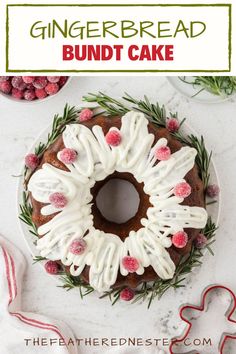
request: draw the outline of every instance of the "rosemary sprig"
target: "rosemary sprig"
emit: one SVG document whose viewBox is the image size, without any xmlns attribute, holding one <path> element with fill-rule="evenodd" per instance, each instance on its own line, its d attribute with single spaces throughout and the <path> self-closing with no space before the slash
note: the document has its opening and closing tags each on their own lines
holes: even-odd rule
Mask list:
<svg viewBox="0 0 236 354">
<path fill-rule="evenodd" d="M 143 100 L 136 99 L 127 93 L 125 93 L 122 99 L 132 105 L 131 106 L 127 106 L 123 103 L 101 92 L 97 93 L 99 94 L 90 93 L 86 96 L 83 96 L 83 100 L 86 102 L 91 103 L 91 102 L 95 103 L 100 107 L 108 114 L 113 116 L 116 115 L 122 115 L 126 113 L 132 109 L 143 113 L 147 116 L 149 120 L 160 127 L 165 127 L 167 119 L 168 119 L 164 105 L 160 106 L 158 102 L 154 104 L 150 102 L 146 95 Z M 170 113 L 170 117 L 178 118 L 176 113 Z M 184 119 L 180 123 L 181 126 L 185 119 Z"/>
<path fill-rule="evenodd" d="M 35 153 L 37 156 L 41 156 L 43 153 L 46 147 L 46 144 L 43 144 L 41 141 L 38 146 L 35 147 Z"/>
<path fill-rule="evenodd" d="M 83 281 L 79 276 L 77 277 L 71 275 L 67 273 L 65 273 L 62 277 L 61 275 L 61 280 L 63 283 L 63 285 L 58 286 L 65 289 L 68 291 L 74 288 L 79 288 L 79 290 L 81 298 L 93 292 L 95 290 L 91 286 Z"/>
<path fill-rule="evenodd" d="M 97 103 L 99 107 L 101 107 L 107 113 L 114 116 L 117 115 L 123 115 L 129 111 L 130 110 L 117 100 L 101 92 L 97 93 L 99 94 L 88 93 L 88 95 L 87 96 L 83 96 L 83 101 L 90 103 Z"/>
<path fill-rule="evenodd" d="M 29 201 L 29 195 L 25 190 L 23 193 L 23 200 L 21 205 L 20 206 L 20 213 L 19 217 L 23 222 L 29 226 L 29 230 L 33 235 L 38 237 L 37 227 L 36 226 L 32 220 L 32 214 L 33 210 L 31 205 Z"/>
<path fill-rule="evenodd" d="M 82 298 L 91 293 L 94 291 L 93 287 L 86 283 L 78 276 L 77 277 L 73 276 L 67 272 L 66 271 L 64 266 L 61 266 L 62 268 L 59 274 L 61 275 L 60 278 L 62 285 L 57 286 L 67 290 L 68 291 L 75 288 L 79 288 L 79 290 L 81 298 Z M 47 260 L 47 258 L 40 256 L 35 256 L 33 259 L 33 264 Z"/>
<path fill-rule="evenodd" d="M 100 299 L 102 299 L 106 297 L 110 297 L 109 298 L 112 304 L 112 306 L 115 305 L 115 304 L 118 300 L 119 302 L 120 296 L 121 291 L 124 289 L 124 286 L 122 287 L 117 288 L 119 289 L 115 288 L 117 289 L 113 289 L 110 291 L 104 292 L 104 294 L 100 296 Z"/>
<path fill-rule="evenodd" d="M 123 96 L 123 99 L 133 104 L 132 108 L 143 113 L 148 116 L 151 121 L 159 126 L 161 126 L 165 127 L 166 125 L 167 116 L 166 115 L 166 111 L 164 105 L 161 108 L 158 102 L 154 103 L 156 104 L 151 103 L 147 97 L 148 96 L 144 96 L 144 100 L 138 100 L 130 96 L 129 94 L 125 93 L 125 96 Z"/>
<path fill-rule="evenodd" d="M 64 108 L 63 113 L 62 115 L 56 114 L 53 119 L 52 128 L 51 132 L 49 133 L 47 138 L 47 142 L 45 143 L 40 142 L 35 148 L 35 154 L 40 158 L 48 147 L 55 142 L 55 141 L 58 137 L 64 130 L 66 125 L 71 123 L 76 122 L 80 109 L 77 108 L 73 106 L 71 108 L 67 103 Z M 25 165 L 24 176 L 25 178 L 29 170 Z"/>
<path fill-rule="evenodd" d="M 210 176 L 209 171 L 210 163 L 212 155 L 212 152 L 208 153 L 207 148 L 206 150 L 204 139 L 202 135 L 200 139 L 200 140 L 195 136 L 190 134 L 189 138 L 191 146 L 195 148 L 197 150 L 196 163 L 197 164 L 199 168 L 200 176 L 203 182 L 205 188 L 207 188 L 209 181 Z"/>
<path fill-rule="evenodd" d="M 40 256 L 35 256 L 33 259 L 33 264 L 35 264 L 42 261 L 46 260 L 47 258 Z"/>
<path fill-rule="evenodd" d="M 196 159 L 196 163 L 199 169 L 200 178 L 202 179 L 204 186 L 206 189 L 209 183 L 210 174 L 209 169 L 212 156 L 212 152 L 208 153 L 203 136 L 201 136 L 199 140 L 199 138 L 192 134 L 185 136 L 184 137 L 182 133 L 178 132 L 177 132 L 173 134 L 177 139 L 183 143 L 196 149 L 197 153 Z"/>
<path fill-rule="evenodd" d="M 199 90 L 196 94 L 191 97 L 193 97 L 197 96 L 200 92 L 205 91 L 207 91 L 214 95 L 220 96 L 224 98 L 225 97 L 232 95 L 236 90 L 236 77 L 234 76 L 194 76 L 189 78 L 187 77 L 179 77 L 180 80 L 185 83 L 191 85 L 195 88 L 199 88 Z"/>
<path fill-rule="evenodd" d="M 51 133 L 48 136 L 48 140 L 46 146 L 46 148 L 50 145 L 54 143 L 57 138 L 64 130 L 66 125 L 71 123 L 76 122 L 77 118 L 78 118 L 78 114 L 80 110 L 74 107 L 75 106 L 71 107 L 67 104 L 64 108 L 63 115 L 61 116 L 57 114 L 54 116 Z"/>
</svg>

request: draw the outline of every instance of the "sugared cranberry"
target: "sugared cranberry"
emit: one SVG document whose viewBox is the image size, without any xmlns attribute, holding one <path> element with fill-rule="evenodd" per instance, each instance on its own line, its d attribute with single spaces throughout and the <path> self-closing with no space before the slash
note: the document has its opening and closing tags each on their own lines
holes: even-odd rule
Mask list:
<svg viewBox="0 0 236 354">
<path fill-rule="evenodd" d="M 48 95 L 52 95 L 56 94 L 59 90 L 59 85 L 56 83 L 48 83 L 45 88 L 45 90 Z"/>
<path fill-rule="evenodd" d="M 181 182 L 177 184 L 174 188 L 174 195 L 178 197 L 185 198 L 187 198 L 191 193 L 191 186 L 186 182 Z"/>
<path fill-rule="evenodd" d="M 77 157 L 77 154 L 75 150 L 69 148 L 65 148 L 60 152 L 59 157 L 60 155 L 60 159 L 63 163 L 68 164 L 72 164 L 76 161 Z"/>
<path fill-rule="evenodd" d="M 46 77 L 44 76 L 38 76 L 38 78 L 37 76 L 33 82 L 34 87 L 38 89 L 40 89 L 45 88 L 48 82 Z"/>
<path fill-rule="evenodd" d="M 60 267 L 58 263 L 54 261 L 47 261 L 44 266 L 47 273 L 54 275 L 58 274 L 60 269 Z"/>
<path fill-rule="evenodd" d="M 0 82 L 7 81 L 8 81 L 10 77 L 8 76 L 0 76 Z"/>
<path fill-rule="evenodd" d="M 60 76 L 47 76 L 47 80 L 51 83 L 58 83 L 60 80 Z"/>
<path fill-rule="evenodd" d="M 24 96 L 25 100 L 29 101 L 33 101 L 36 97 L 35 92 L 34 90 L 27 90 L 24 92 Z"/>
<path fill-rule="evenodd" d="M 47 94 L 44 88 L 40 89 L 35 89 L 35 94 L 38 99 L 42 99 L 47 97 Z"/>
<path fill-rule="evenodd" d="M 68 201 L 65 195 L 59 192 L 56 192 L 52 194 L 49 197 L 49 201 L 55 208 L 59 209 L 63 208 L 67 205 Z"/>
<path fill-rule="evenodd" d="M 9 94 L 11 92 L 12 86 L 10 82 L 8 81 L 1 81 L 0 84 L 0 91 L 6 94 Z"/>
<path fill-rule="evenodd" d="M 82 238 L 78 239 L 77 239 L 72 242 L 69 248 L 69 250 L 72 254 L 76 255 L 80 255 L 83 254 L 86 249 L 87 245 L 86 241 Z"/>
<path fill-rule="evenodd" d="M 214 184 L 210 185 L 209 185 L 206 190 L 207 195 L 212 198 L 214 198 L 218 196 L 220 191 L 220 189 L 218 185 Z"/>
<path fill-rule="evenodd" d="M 61 88 L 64 84 L 65 86 L 66 81 L 67 83 L 68 77 L 66 76 L 61 76 L 59 81 L 59 85 Z"/>
<path fill-rule="evenodd" d="M 129 256 L 125 256 L 124 258 L 123 256 L 122 263 L 123 267 L 130 273 L 133 273 L 137 271 L 139 267 L 139 263 L 137 259 L 133 257 Z"/>
<path fill-rule="evenodd" d="M 176 233 L 172 236 L 172 244 L 177 248 L 184 248 L 187 244 L 188 240 L 188 236 L 186 232 L 182 231 L 180 231 Z"/>
<path fill-rule="evenodd" d="M 90 120 L 93 116 L 93 111 L 87 108 L 83 109 L 79 114 L 79 121 L 82 122 Z"/>
<path fill-rule="evenodd" d="M 21 76 L 14 76 L 11 81 L 13 87 L 17 89 L 22 90 L 26 89 L 26 85 L 27 86 L 25 82 L 23 80 Z"/>
<path fill-rule="evenodd" d="M 18 99 L 22 99 L 24 96 L 24 92 L 21 90 L 14 88 L 13 88 L 11 93 L 13 98 Z"/>
<path fill-rule="evenodd" d="M 120 299 L 122 299 L 124 301 L 130 301 L 134 298 L 135 294 L 135 293 L 132 289 L 128 288 L 124 288 L 120 293 Z"/>
<path fill-rule="evenodd" d="M 175 118 L 169 118 L 168 120 L 167 118 L 166 127 L 170 132 L 174 133 L 178 131 L 180 125 L 179 121 Z"/>
<path fill-rule="evenodd" d="M 33 83 L 33 82 L 35 79 L 35 77 L 31 76 L 22 76 L 23 81 L 27 84 L 29 84 Z"/>
<path fill-rule="evenodd" d="M 156 158 L 160 161 L 165 161 L 169 159 L 171 155 L 171 151 L 169 147 L 167 146 L 163 146 L 159 148 L 155 151 L 155 154 Z"/>
<path fill-rule="evenodd" d="M 111 130 L 107 133 L 105 138 L 107 143 L 111 146 L 117 147 L 116 146 L 120 145 L 122 138 L 120 132 L 116 130 Z"/>
<path fill-rule="evenodd" d="M 28 154 L 25 158 L 25 163 L 26 167 L 27 167 L 33 170 L 37 167 L 39 163 L 39 159 L 37 155 L 32 153 Z"/>
<path fill-rule="evenodd" d="M 202 248 L 206 247 L 206 246 L 208 242 L 208 240 L 204 234 L 200 233 L 199 233 L 197 237 L 195 238 L 194 243 L 195 247 L 199 249 L 203 249 Z"/>
<path fill-rule="evenodd" d="M 26 85 L 26 89 L 31 90 L 35 90 L 35 86 L 34 88 L 33 83 L 28 84 Z"/>
</svg>

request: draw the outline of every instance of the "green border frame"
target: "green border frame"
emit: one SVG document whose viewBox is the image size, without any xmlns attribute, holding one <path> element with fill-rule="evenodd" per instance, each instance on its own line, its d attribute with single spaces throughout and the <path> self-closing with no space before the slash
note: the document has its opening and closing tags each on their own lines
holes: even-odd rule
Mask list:
<svg viewBox="0 0 236 354">
<path fill-rule="evenodd" d="M 232 45 L 232 4 L 226 4 L 220 3 L 218 4 L 10 4 L 6 5 L 6 72 L 11 73 L 21 73 L 25 72 L 38 73 L 51 73 L 55 72 L 68 73 L 110 73 L 114 72 L 121 73 L 145 73 L 172 72 L 176 73 L 183 72 L 199 72 L 212 73 L 231 72 Z M 49 69 L 29 70 L 14 70 L 9 68 L 9 7 L 224 7 L 228 8 L 229 27 L 228 32 L 228 68 L 223 70 L 209 70 L 204 69 L 200 70 L 151 70 L 147 69 L 139 70 L 55 70 Z"/>
</svg>

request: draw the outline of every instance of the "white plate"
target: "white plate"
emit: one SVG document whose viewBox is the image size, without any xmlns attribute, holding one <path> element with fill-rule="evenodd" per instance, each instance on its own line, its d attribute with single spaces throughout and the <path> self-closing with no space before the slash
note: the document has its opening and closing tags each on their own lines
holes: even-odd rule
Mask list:
<svg viewBox="0 0 236 354">
<path fill-rule="evenodd" d="M 37 238 L 29 232 L 29 227 L 18 218 L 22 234 L 25 240 L 30 252 L 33 257 L 39 256 L 38 250 L 36 248 L 34 242 Z M 207 207 L 208 214 L 211 216 L 213 221 L 218 225 L 220 213 L 221 200 L 219 195 L 217 198 L 217 203 L 212 204 Z M 19 178 L 18 188 L 17 195 L 17 211 L 19 217 L 20 211 L 19 205 L 22 204 L 23 186 L 23 173 L 24 165 L 22 168 L 22 177 Z M 51 132 L 51 125 L 40 134 L 33 144 L 29 152 L 34 151 L 35 147 L 41 142 L 46 142 L 48 133 Z M 215 184 L 220 185 L 217 172 L 213 160 L 211 160 L 210 169 L 210 176 L 211 174 L 210 182 Z M 193 134 L 198 137 L 198 135 L 188 124 L 184 123 L 182 128 L 185 134 Z M 39 262 L 42 267 L 44 262 Z M 54 279 L 57 277 L 53 277 Z"/>
<path fill-rule="evenodd" d="M 166 78 L 174 88 L 183 95 L 188 98 L 199 102 L 206 103 L 221 103 L 230 100 L 234 100 L 236 96 L 236 93 L 233 94 L 229 96 L 225 96 L 225 97 L 212 94 L 208 91 L 204 90 L 200 92 L 201 88 L 200 86 L 194 86 L 190 84 L 185 83 L 177 76 L 170 76 Z M 193 76 L 189 76 L 185 78 L 188 80 L 187 81 L 191 82 L 193 78 Z"/>
</svg>

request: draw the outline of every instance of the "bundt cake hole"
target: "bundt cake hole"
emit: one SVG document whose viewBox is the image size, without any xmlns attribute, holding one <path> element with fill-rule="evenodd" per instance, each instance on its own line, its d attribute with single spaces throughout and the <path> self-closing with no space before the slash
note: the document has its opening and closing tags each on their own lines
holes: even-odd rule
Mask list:
<svg viewBox="0 0 236 354">
<path fill-rule="evenodd" d="M 136 189 L 133 184 L 123 179 L 114 178 L 109 180 L 106 184 L 102 186 L 97 195 L 96 200 L 96 204 L 101 213 L 106 220 L 116 223 L 121 224 L 126 222 L 136 215 L 139 207 L 140 201 L 139 195 Z"/>
<path fill-rule="evenodd" d="M 141 219 L 146 217 L 147 209 L 150 207 L 149 196 L 144 193 L 143 188 L 143 183 L 138 183 L 132 174 L 115 172 L 102 181 L 97 182 L 91 191 L 93 196 L 93 202 L 92 211 L 94 218 L 94 227 L 107 233 L 117 234 L 122 240 L 129 236 L 129 232 L 133 230 L 136 231 L 142 227 L 141 223 Z"/>
</svg>

